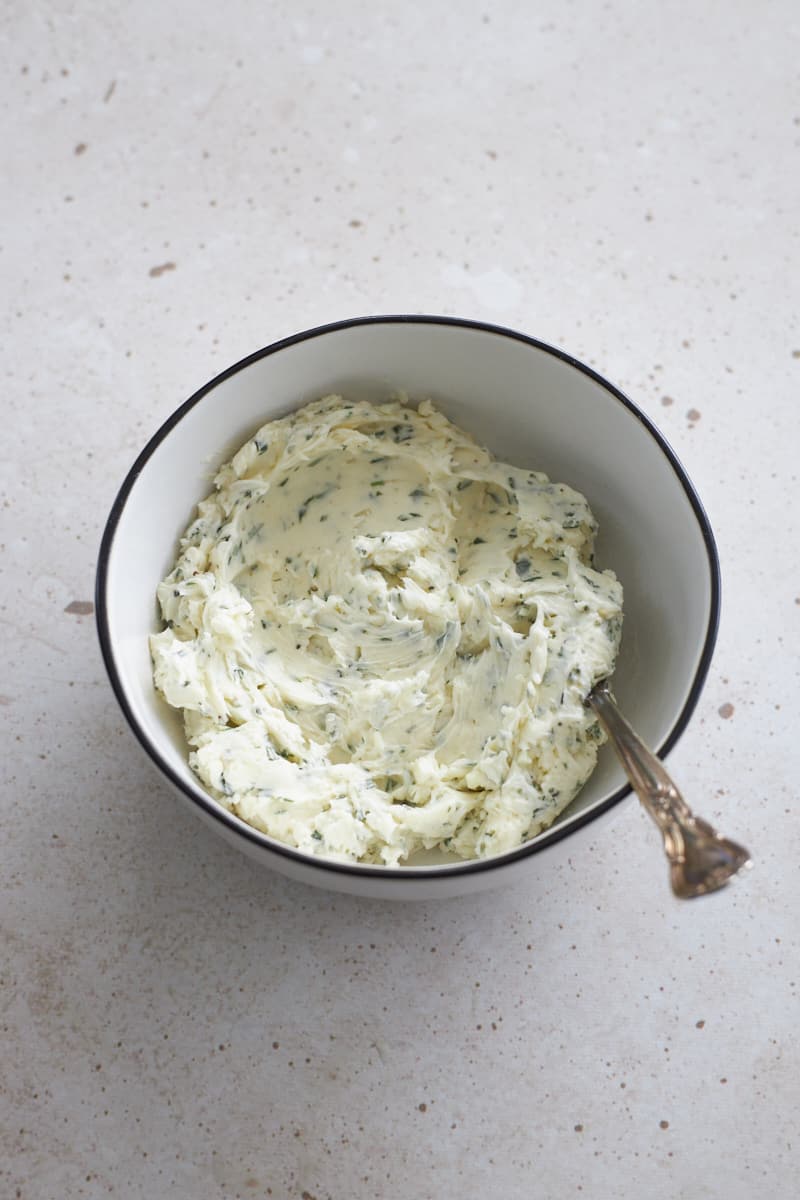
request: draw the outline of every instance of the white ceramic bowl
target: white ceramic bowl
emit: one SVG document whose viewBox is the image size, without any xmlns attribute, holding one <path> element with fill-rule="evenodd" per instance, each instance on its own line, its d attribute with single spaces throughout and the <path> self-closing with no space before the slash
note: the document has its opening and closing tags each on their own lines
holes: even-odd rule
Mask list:
<svg viewBox="0 0 800 1200">
<path fill-rule="evenodd" d="M 544 471 L 584 493 L 600 524 L 596 562 L 617 572 L 625 591 L 623 645 L 614 680 L 616 696 L 644 738 L 663 756 L 674 745 L 695 707 L 715 642 L 719 608 L 719 568 L 712 532 L 694 489 L 672 450 L 645 415 L 606 380 L 564 353 L 513 331 L 474 322 L 423 315 L 353 319 L 295 335 L 247 357 L 199 390 L 174 413 L 146 446 L 126 477 L 108 519 L 99 557 L 96 612 L 102 651 L 113 688 L 132 729 L 166 781 L 221 835 L 259 860 L 295 878 L 332 889 L 385 898 L 429 898 L 481 890 L 531 871 L 547 870 L 548 850 L 604 817 L 630 790 L 609 746 L 584 790 L 552 827 L 513 852 L 484 861 L 414 863 L 394 869 L 327 862 L 278 843 L 233 816 L 208 795 L 189 768 L 180 717 L 158 697 L 152 683 L 147 636 L 160 626 L 154 590 L 174 562 L 178 539 L 190 520 L 194 504 L 210 491 L 213 474 L 261 424 L 329 391 L 380 399 L 401 388 L 413 398 L 429 397 L 452 419 L 507 462 Z"/>
</svg>

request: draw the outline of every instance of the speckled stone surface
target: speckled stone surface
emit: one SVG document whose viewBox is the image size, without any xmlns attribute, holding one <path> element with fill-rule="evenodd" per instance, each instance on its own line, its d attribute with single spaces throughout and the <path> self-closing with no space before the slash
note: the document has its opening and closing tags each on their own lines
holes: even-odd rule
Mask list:
<svg viewBox="0 0 800 1200">
<path fill-rule="evenodd" d="M 798 624 L 798 175 L 800 23 L 793 3 L 460 3 L 223 4 L 11 1 L 2 14 L 3 211 L 2 684 L 3 1137 L 0 1194 L 30 1200 L 115 1196 L 335 1200 L 399 1197 L 783 1198 L 794 1194 L 798 1169 Z M 90 608 L 100 531 L 117 488 L 140 447 L 182 399 L 225 365 L 278 337 L 330 319 L 386 311 L 434 311 L 500 321 L 567 348 L 623 387 L 660 425 L 693 476 L 720 540 L 725 607 L 716 657 L 697 714 L 669 763 L 694 805 L 752 848 L 757 866 L 742 886 L 687 907 L 670 898 L 654 830 L 632 803 L 579 855 L 532 865 L 526 884 L 470 900 L 401 907 L 329 896 L 256 869 L 175 804 L 128 733 L 103 674 Z"/>
</svg>

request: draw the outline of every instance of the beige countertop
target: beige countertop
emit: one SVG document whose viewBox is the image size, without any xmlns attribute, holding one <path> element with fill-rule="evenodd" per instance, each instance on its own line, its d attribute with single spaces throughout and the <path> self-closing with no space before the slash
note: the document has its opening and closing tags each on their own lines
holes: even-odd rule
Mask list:
<svg viewBox="0 0 800 1200">
<path fill-rule="evenodd" d="M 384 3 L 107 3 L 6 5 L 0 83 L 6 162 L 0 259 L 5 297 L 2 468 L 3 798 L 3 1196 L 40 1200 L 88 1197 L 314 1200 L 587 1197 L 662 1200 L 793 1195 L 798 1172 L 798 665 L 798 179 L 800 22 L 794 5 L 733 3 Z M 660 426 L 694 479 L 718 537 L 723 569 L 723 622 L 707 688 L 669 765 L 695 807 L 752 848 L 756 867 L 741 886 L 688 906 L 671 899 L 654 830 L 632 801 L 579 852 L 532 865 L 527 883 L 469 900 L 403 906 L 330 896 L 257 869 L 175 803 L 130 735 L 102 670 L 91 610 L 99 537 L 115 492 L 141 446 L 180 402 L 225 365 L 284 335 L 339 317 L 391 311 L 440 312 L 504 323 L 567 349 L 620 385 Z"/>
</svg>

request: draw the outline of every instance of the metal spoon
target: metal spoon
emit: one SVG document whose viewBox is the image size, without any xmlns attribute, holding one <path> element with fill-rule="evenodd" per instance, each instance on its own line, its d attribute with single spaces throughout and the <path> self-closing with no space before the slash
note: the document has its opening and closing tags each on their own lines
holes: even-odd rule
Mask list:
<svg viewBox="0 0 800 1200">
<path fill-rule="evenodd" d="M 660 761 L 644 744 L 618 709 L 607 680 L 601 680 L 589 693 L 587 700 L 607 732 L 632 786 L 646 810 L 661 830 L 669 863 L 672 889 L 679 898 L 693 898 L 720 889 L 742 870 L 751 866 L 750 853 L 739 844 L 719 836 L 707 822 L 694 816 Z"/>
</svg>

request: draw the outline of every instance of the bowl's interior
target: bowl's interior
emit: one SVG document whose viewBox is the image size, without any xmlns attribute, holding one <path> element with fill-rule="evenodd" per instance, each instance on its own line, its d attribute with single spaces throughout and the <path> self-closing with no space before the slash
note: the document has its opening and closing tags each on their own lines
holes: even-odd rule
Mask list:
<svg viewBox="0 0 800 1200">
<path fill-rule="evenodd" d="M 162 702 L 153 689 L 147 638 L 159 625 L 154 589 L 174 562 L 178 538 L 189 523 L 194 504 L 210 491 L 215 470 L 263 423 L 317 396 L 335 391 L 381 399 L 402 388 L 413 398 L 429 397 L 454 421 L 511 464 L 542 470 L 585 493 L 599 522 L 597 563 L 615 569 L 625 588 L 623 645 L 614 681 L 616 696 L 644 738 L 658 750 L 672 734 L 693 689 L 712 622 L 713 567 L 701 525 L 673 463 L 642 419 L 604 384 L 551 351 L 493 329 L 398 319 L 334 327 L 266 353 L 217 382 L 177 414 L 157 436 L 117 503 L 101 598 L 116 682 L 140 734 L 189 793 L 206 795 L 189 768 L 180 717 Z M 622 788 L 626 782 L 612 752 L 606 748 L 589 783 L 556 824 L 566 825 Z"/>
</svg>

